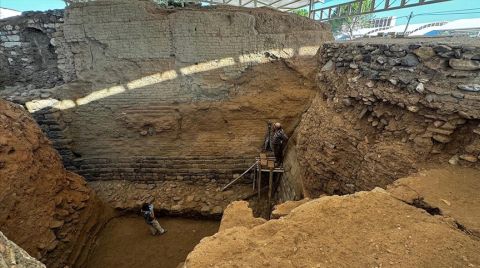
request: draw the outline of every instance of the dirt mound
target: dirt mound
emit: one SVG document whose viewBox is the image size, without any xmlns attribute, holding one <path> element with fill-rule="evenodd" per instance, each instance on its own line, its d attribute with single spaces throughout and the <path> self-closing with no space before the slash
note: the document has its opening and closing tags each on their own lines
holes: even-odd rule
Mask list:
<svg viewBox="0 0 480 268">
<path fill-rule="evenodd" d="M 301 205 L 311 200 L 308 198 L 306 198 L 301 200 L 295 201 L 287 201 L 283 203 L 279 204 L 275 206 L 271 213 L 271 218 L 273 219 L 277 219 L 284 216 L 288 215 L 292 210 Z"/>
<path fill-rule="evenodd" d="M 475 267 L 480 265 L 480 241 L 473 236 L 468 235 L 450 220 L 441 216 L 434 216 L 421 209 L 402 201 L 380 188 L 367 192 L 360 192 L 352 195 L 323 197 L 306 203 L 292 210 L 290 214 L 277 220 L 271 220 L 263 224 L 250 228 L 243 226 L 226 229 L 202 241 L 187 258 L 186 267 L 292 267 L 460 267 Z M 424 179 L 434 179 L 438 173 L 425 174 Z M 452 181 L 456 176 L 447 176 Z M 478 178 L 479 172 L 474 174 Z M 450 190 L 455 192 L 456 188 Z"/>
<path fill-rule="evenodd" d="M 233 227 L 240 226 L 251 228 L 258 225 L 262 224 L 266 222 L 266 220 L 262 218 L 256 218 L 254 217 L 252 209 L 248 207 L 248 202 L 244 201 L 236 201 L 228 205 L 224 212 L 219 230 L 222 231 Z"/>
<path fill-rule="evenodd" d="M 0 229 L 4 234 L 34 257 L 42 261 L 50 267 L 61 267 L 72 264 L 82 258 L 81 253 L 83 248 L 96 232 L 105 215 L 103 207 L 93 193 L 87 186 L 83 178 L 64 169 L 58 153 L 52 147 L 50 142 L 44 135 L 30 115 L 19 106 L 0 100 Z"/>
</svg>

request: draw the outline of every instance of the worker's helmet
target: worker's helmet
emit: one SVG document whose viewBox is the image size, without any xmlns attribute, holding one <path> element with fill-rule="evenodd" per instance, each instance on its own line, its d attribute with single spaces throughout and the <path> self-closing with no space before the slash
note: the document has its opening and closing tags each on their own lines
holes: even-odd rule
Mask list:
<svg viewBox="0 0 480 268">
<path fill-rule="evenodd" d="M 280 129 L 281 128 L 281 124 L 278 122 L 276 122 L 274 126 L 275 126 L 276 129 Z"/>
</svg>

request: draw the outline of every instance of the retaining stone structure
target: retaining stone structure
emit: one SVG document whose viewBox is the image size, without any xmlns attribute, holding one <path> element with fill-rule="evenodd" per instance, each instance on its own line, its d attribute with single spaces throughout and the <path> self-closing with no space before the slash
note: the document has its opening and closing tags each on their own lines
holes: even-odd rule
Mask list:
<svg viewBox="0 0 480 268">
<path fill-rule="evenodd" d="M 417 112 L 420 105 L 446 113 L 458 113 L 465 118 L 480 118 L 480 105 L 478 93 L 480 89 L 480 47 L 471 40 L 470 44 L 463 45 L 458 43 L 419 43 L 381 44 L 356 42 L 343 44 L 325 44 L 319 57 L 322 66 L 322 72 L 335 69 L 339 72 L 346 72 L 352 69 L 357 75 L 352 81 L 361 78 L 372 80 L 365 86 L 354 91 L 360 92 L 365 90 L 375 93 L 375 82 L 385 82 L 403 90 L 404 99 L 389 100 L 413 112 Z M 369 105 L 377 99 L 391 97 L 385 93 L 370 99 L 354 92 L 350 96 L 356 99 L 365 99 L 364 103 Z"/>
<path fill-rule="evenodd" d="M 44 92 L 36 91 L 33 89 L 47 89 L 64 83 L 64 82 L 73 79 L 65 73 L 64 63 L 66 60 L 63 53 L 59 53 L 62 49 L 56 40 L 56 36 L 61 35 L 61 26 L 63 23 L 63 10 L 53 10 L 45 12 L 24 12 L 23 16 L 0 20 L 0 67 L 0 90 L 5 89 L 15 90 L 16 96 L 21 96 L 25 97 L 30 93 L 34 97 L 39 97 L 43 93 L 42 97 L 49 97 L 48 91 Z"/>
<path fill-rule="evenodd" d="M 408 175 L 425 165 L 445 164 L 449 163 L 478 167 L 480 152 L 480 47 L 475 39 L 370 39 L 344 43 L 325 43 L 318 53 L 319 68 L 317 74 L 317 85 L 321 94 L 315 98 L 308 111 L 304 114 L 297 130 L 299 134 L 296 150 L 300 165 L 304 171 L 302 178 L 307 197 L 317 196 L 323 193 L 334 194 L 351 193 L 385 186 L 402 176 Z"/>
</svg>

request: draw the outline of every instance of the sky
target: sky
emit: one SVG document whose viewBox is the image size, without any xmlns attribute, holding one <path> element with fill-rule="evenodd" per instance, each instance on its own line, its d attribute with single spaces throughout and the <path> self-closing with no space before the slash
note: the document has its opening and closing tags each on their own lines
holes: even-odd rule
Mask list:
<svg viewBox="0 0 480 268">
<path fill-rule="evenodd" d="M 414 15 L 410 23 L 421 23 L 439 21 L 448 21 L 466 18 L 480 18 L 480 0 L 451 0 L 451 1 L 416 7 L 403 9 L 387 12 L 377 13 L 375 17 L 387 17 L 391 16 L 404 17 L 397 19 L 397 25 L 405 24 L 407 20 L 407 16 L 413 11 Z M 20 11 L 37 10 L 42 10 L 64 8 L 65 4 L 62 0 L 0 0 L 0 7 L 15 9 Z M 325 4 L 317 4 L 316 8 L 333 5 L 339 3 L 344 3 L 352 0 L 325 0 Z M 449 14 L 428 15 L 424 13 L 432 13 L 434 12 L 448 12 Z M 389 0 L 393 3 L 400 2 L 400 0 Z M 383 0 L 376 0 L 376 2 L 381 4 Z M 407 0 L 411 2 L 417 2 L 420 0 Z"/>
<path fill-rule="evenodd" d="M 412 11 L 414 16 L 409 23 L 423 23 L 439 21 L 449 21 L 468 18 L 480 18 L 480 0 L 450 0 L 452 1 L 443 2 L 427 5 L 408 8 L 385 12 L 375 13 L 376 18 L 394 16 L 399 17 L 396 24 L 399 25 L 406 24 L 407 18 Z M 351 0 L 326 0 L 324 4 L 317 4 L 316 8 L 326 7 L 333 5 L 353 1 Z M 390 0 L 394 5 L 398 5 L 401 0 Z M 441 13 L 442 14 L 434 15 L 428 15 L 424 13 L 437 13 Z M 376 0 L 376 7 L 378 3 L 382 4 L 383 0 Z M 418 0 L 409 0 L 410 3 L 418 3 Z"/>
<path fill-rule="evenodd" d="M 65 2 L 62 0 L 0 0 L 0 7 L 14 9 L 20 11 L 42 11 L 50 9 L 61 9 L 65 7 Z"/>
</svg>

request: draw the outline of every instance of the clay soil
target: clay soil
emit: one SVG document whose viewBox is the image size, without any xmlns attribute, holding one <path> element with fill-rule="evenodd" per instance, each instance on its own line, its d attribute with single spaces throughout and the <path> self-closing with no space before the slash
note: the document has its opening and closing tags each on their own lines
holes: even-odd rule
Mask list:
<svg viewBox="0 0 480 268">
<path fill-rule="evenodd" d="M 45 263 L 49 267 L 64 267 L 83 260 L 82 250 L 87 253 L 88 249 L 84 247 L 96 233 L 109 213 L 87 186 L 83 178 L 78 175 L 64 169 L 61 159 L 57 151 L 53 149 L 51 143 L 28 113 L 19 106 L 7 102 L 0 99 L 0 231 L 34 257 Z"/>
<path fill-rule="evenodd" d="M 130 217 L 120 217 L 112 219 L 98 237 L 94 250 L 87 263 L 87 268 L 96 268 L 100 267 L 105 268 L 113 267 L 117 268 L 126 267 L 151 267 L 174 268 L 184 261 L 189 252 L 196 246 L 203 237 L 212 235 L 218 231 L 219 226 L 219 222 L 204 220 L 197 220 L 177 218 L 160 218 L 159 222 L 163 227 L 167 229 L 167 233 L 160 236 L 152 236 L 149 232 L 148 227 L 141 217 L 128 216 Z"/>
<path fill-rule="evenodd" d="M 255 220 L 240 202 L 230 206 L 225 211 L 220 232 L 203 240 L 189 255 L 186 261 L 186 268 L 197 267 L 480 267 L 480 242 L 473 231 L 478 220 L 479 205 L 477 201 L 478 190 L 468 190 L 458 184 L 463 183 L 474 189 L 478 189 L 479 170 L 452 167 L 448 169 L 435 169 L 407 178 L 390 190 L 394 193 L 378 188 L 368 192 L 359 192 L 351 195 L 322 197 L 305 203 L 292 210 L 289 214 L 276 220 L 262 221 Z M 428 203 L 427 207 L 439 205 L 441 214 L 434 215 L 399 198 L 404 196 L 404 190 L 418 192 L 418 198 Z M 238 210 L 244 216 L 240 220 L 236 218 Z M 435 194 L 431 193 L 430 189 L 437 189 Z"/>
</svg>

